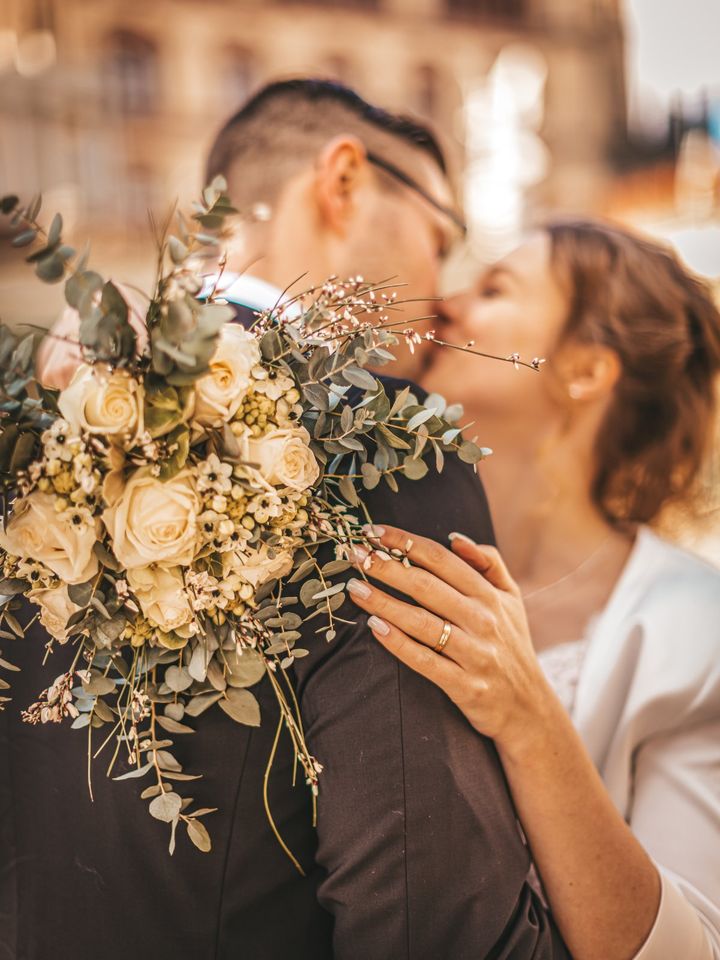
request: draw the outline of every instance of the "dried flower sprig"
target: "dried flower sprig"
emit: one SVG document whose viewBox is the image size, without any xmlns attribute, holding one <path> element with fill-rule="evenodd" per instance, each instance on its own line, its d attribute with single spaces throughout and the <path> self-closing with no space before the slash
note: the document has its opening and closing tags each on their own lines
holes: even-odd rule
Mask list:
<svg viewBox="0 0 720 960">
<path fill-rule="evenodd" d="M 58 644 L 74 647 L 73 663 L 23 714 L 28 723 L 69 721 L 88 735 L 88 788 L 93 761 L 108 750 L 107 774 L 117 779 L 151 779 L 140 795 L 153 817 L 170 825 L 170 853 L 175 849 L 178 825 L 201 851 L 212 847 L 204 820 L 215 808 L 195 808 L 180 785 L 201 775 L 185 771 L 173 752 L 175 737 L 191 735 L 205 710 L 217 707 L 239 724 L 258 726 L 261 712 L 252 687 L 267 682 L 278 700 L 278 724 L 268 770 L 284 730 L 315 802 L 323 766 L 308 748 L 289 673 L 317 633 L 331 643 L 344 619 L 345 581 L 358 547 L 375 550 L 361 493 L 383 483 L 397 492 L 397 475 L 419 480 L 451 453 L 472 464 L 490 453 L 461 434 L 462 408 L 435 394 L 420 400 L 408 387 L 391 395 L 373 370 L 394 359 L 393 347 L 438 340 L 392 318 L 403 303 L 390 283 L 332 278 L 263 312 L 249 331 L 230 324 L 234 312 L 222 299 L 222 269 L 204 300 L 206 253 L 223 256 L 216 234 L 234 211 L 219 178 L 204 191 L 189 219 L 178 212 L 154 229 L 157 245 L 157 280 L 141 324 L 135 322 L 121 288 L 97 274 L 62 241 L 62 220 L 56 217 L 46 233 L 38 222 L 39 199 L 24 208 L 14 196 L 0 201 L 16 230 L 15 245 L 45 244 L 27 258 L 45 282 L 65 281 L 65 299 L 80 315 L 80 347 L 85 363 L 64 391 L 48 391 L 34 378 L 35 335 L 22 339 L 0 324 L 0 488 L 6 520 L 0 531 L 0 637 L 22 637 L 39 616 L 49 656 Z M 267 804 L 267 772 L 262 786 L 270 823 L 284 847 Z M 28 618 L 27 602 L 39 612 Z"/>
</svg>

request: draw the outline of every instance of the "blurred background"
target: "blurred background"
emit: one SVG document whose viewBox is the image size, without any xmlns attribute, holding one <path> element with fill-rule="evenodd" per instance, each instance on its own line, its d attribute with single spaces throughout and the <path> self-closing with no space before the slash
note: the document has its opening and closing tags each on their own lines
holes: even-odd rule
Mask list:
<svg viewBox="0 0 720 960">
<path fill-rule="evenodd" d="M 471 242 L 461 262 L 453 264 L 449 284 L 460 283 L 473 264 L 511 248 L 526 225 L 550 211 L 599 213 L 638 225 L 674 241 L 692 267 L 709 276 L 720 277 L 720 4 L 713 0 L 493 0 L 85 0 L 0 0 L 0 189 L 27 195 L 42 189 L 47 209 L 61 209 L 71 236 L 92 238 L 95 263 L 129 279 L 144 280 L 149 244 L 147 209 L 161 216 L 176 197 L 188 204 L 201 186 L 204 152 L 220 123 L 260 85 L 275 77 L 310 73 L 341 79 L 381 105 L 427 117 L 445 137 L 471 225 Z M 31 302 L 4 244 L 0 248 L 0 291 L 6 320 L 20 311 L 40 321 L 52 305 L 52 292 L 38 288 Z"/>
<path fill-rule="evenodd" d="M 692 268 L 717 282 L 720 273 L 720 5 L 716 0 L 415 0 L 0 0 L 0 192 L 44 193 L 46 212 L 62 211 L 70 241 L 93 240 L 92 264 L 108 275 L 146 285 L 153 280 L 148 210 L 161 218 L 176 198 L 187 205 L 201 188 L 204 153 L 219 125 L 258 87 L 272 78 L 301 74 L 338 78 L 377 103 L 429 119 L 445 140 L 471 227 L 469 245 L 449 269 L 448 288 L 462 284 L 481 262 L 509 250 L 527 225 L 553 211 L 607 215 L 671 240 Z M 62 303 L 62 290 L 36 283 L 19 252 L 0 242 L 0 313 L 5 321 L 51 322 Z"/>
</svg>

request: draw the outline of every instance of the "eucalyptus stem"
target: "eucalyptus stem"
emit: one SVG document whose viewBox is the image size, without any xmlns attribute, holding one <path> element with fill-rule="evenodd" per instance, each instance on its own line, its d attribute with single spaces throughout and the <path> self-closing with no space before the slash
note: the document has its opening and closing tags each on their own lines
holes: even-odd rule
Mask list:
<svg viewBox="0 0 720 960">
<path fill-rule="evenodd" d="M 271 812 L 268 794 L 269 778 L 276 754 L 283 723 L 283 713 L 281 708 L 278 723 L 269 759 L 265 771 L 263 781 L 263 798 L 266 815 L 271 828 L 279 844 L 298 871 L 304 878 L 306 875 L 300 864 L 287 845 L 280 834 Z"/>
</svg>

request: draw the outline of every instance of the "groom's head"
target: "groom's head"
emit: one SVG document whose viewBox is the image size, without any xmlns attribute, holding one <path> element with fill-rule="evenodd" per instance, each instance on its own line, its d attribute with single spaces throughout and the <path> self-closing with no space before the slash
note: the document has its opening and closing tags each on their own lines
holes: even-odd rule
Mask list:
<svg viewBox="0 0 720 960">
<path fill-rule="evenodd" d="M 307 286 L 337 273 L 340 277 L 360 274 L 368 280 L 379 281 L 392 278 L 406 285 L 397 296 L 420 301 L 405 308 L 406 319 L 436 312 L 430 299 L 436 295 L 437 274 L 442 256 L 459 231 L 442 151 L 433 133 L 419 122 L 391 114 L 371 105 L 345 86 L 321 80 L 288 80 L 267 85 L 225 124 L 212 145 L 207 166 L 208 181 L 218 174 L 226 176 L 230 197 L 245 216 L 239 224 L 236 268 L 254 261 L 253 272 L 282 288 L 304 273 Z M 416 362 L 401 352 L 399 360 L 411 375 Z"/>
</svg>

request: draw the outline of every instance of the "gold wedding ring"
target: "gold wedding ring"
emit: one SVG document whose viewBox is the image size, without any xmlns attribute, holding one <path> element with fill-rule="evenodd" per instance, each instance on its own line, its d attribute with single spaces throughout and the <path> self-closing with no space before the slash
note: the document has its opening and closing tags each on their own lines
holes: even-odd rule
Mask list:
<svg viewBox="0 0 720 960">
<path fill-rule="evenodd" d="M 452 625 L 447 621 L 443 621 L 443 627 L 442 632 L 437 644 L 434 648 L 434 652 L 437 653 L 442 654 L 444 649 L 450 638 L 452 630 Z"/>
</svg>

